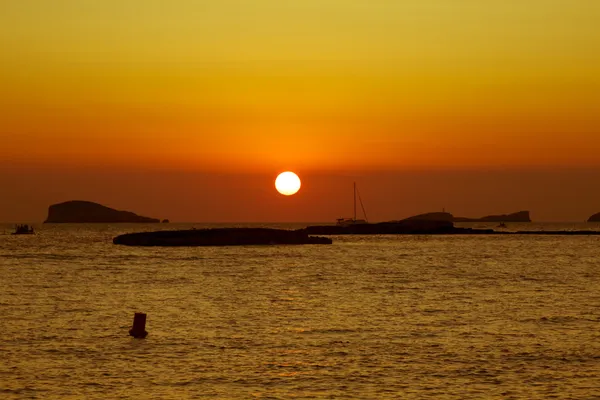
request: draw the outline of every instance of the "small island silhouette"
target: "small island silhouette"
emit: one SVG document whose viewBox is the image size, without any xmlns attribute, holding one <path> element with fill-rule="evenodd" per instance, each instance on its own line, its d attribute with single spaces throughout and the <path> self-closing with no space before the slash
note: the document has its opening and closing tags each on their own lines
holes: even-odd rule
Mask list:
<svg viewBox="0 0 600 400">
<path fill-rule="evenodd" d="M 110 208 L 94 202 L 77 200 L 51 205 L 48 210 L 48 216 L 44 223 L 157 223 L 161 221 L 158 219 L 141 216 L 129 211 L 121 211 Z"/>
<path fill-rule="evenodd" d="M 600 213 L 597 213 L 593 215 L 588 219 L 588 222 L 600 222 Z"/>
</svg>

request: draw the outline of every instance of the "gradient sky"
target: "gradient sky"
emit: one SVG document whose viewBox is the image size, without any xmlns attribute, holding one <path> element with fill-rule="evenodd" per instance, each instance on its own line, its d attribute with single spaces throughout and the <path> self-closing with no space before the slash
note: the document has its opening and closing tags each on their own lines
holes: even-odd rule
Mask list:
<svg viewBox="0 0 600 400">
<path fill-rule="evenodd" d="M 6 192 L 0 200 L 0 221 L 41 220 L 49 203 L 79 198 L 177 220 L 244 221 L 266 220 L 311 221 L 332 219 L 350 211 L 341 194 L 356 179 L 368 194 L 373 215 L 382 220 L 445 207 L 456 214 L 509 212 L 536 207 L 539 220 L 582 220 L 600 209 L 600 194 L 588 181 L 600 177 L 600 1 L 594 0 L 368 0 L 221 0 L 217 1 L 101 0 L 5 0 L 0 2 L 0 183 Z M 302 176 L 304 194 L 292 199 L 266 198 L 254 192 L 276 197 L 271 180 L 282 170 L 295 170 Z M 155 199 L 149 203 L 146 189 L 132 190 L 132 181 L 152 186 Z M 507 195 L 481 197 L 491 181 Z M 555 184 L 562 179 L 562 192 L 539 183 Z M 246 210 L 231 210 L 242 199 Z M 185 205 L 172 200 L 184 196 Z M 439 193 L 447 182 L 455 184 Z"/>
</svg>

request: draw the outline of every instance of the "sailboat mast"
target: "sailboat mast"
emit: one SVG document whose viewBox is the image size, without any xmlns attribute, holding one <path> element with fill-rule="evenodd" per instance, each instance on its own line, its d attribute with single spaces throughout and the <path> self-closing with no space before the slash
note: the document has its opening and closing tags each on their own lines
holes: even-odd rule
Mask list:
<svg viewBox="0 0 600 400">
<path fill-rule="evenodd" d="M 356 183 L 355 181 L 353 186 L 354 192 L 354 215 L 353 220 L 356 221 Z"/>
</svg>

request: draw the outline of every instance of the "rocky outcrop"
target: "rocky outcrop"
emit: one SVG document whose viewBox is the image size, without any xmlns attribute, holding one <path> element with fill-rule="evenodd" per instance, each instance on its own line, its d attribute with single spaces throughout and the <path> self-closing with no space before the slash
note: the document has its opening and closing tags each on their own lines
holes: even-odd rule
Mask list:
<svg viewBox="0 0 600 400">
<path fill-rule="evenodd" d="M 592 215 L 588 220 L 588 222 L 600 222 L 600 213 L 599 213 Z"/>
<path fill-rule="evenodd" d="M 530 215 L 529 211 L 520 211 L 512 214 L 495 215 L 486 216 L 481 218 L 475 218 L 455 217 L 453 221 L 456 222 L 531 222 Z"/>
<path fill-rule="evenodd" d="M 161 221 L 153 218 L 141 216 L 129 211 L 121 211 L 110 208 L 97 203 L 86 201 L 68 201 L 62 203 L 51 205 L 48 211 L 48 216 L 45 223 L 156 223 Z"/>
<path fill-rule="evenodd" d="M 215 229 L 200 229 L 146 232 L 125 234 L 118 236 L 113 239 L 114 244 L 133 246 L 227 246 L 254 245 L 276 245 L 287 244 L 291 245 L 308 244 L 331 244 L 332 240 L 328 238 L 310 236 L 305 230 L 289 230 L 262 228 L 217 228 Z"/>
</svg>

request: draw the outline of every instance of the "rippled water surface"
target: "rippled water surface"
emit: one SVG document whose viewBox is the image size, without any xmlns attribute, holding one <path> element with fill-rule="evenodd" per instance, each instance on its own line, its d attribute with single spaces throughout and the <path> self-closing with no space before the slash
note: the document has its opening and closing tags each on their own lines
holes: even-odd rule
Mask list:
<svg viewBox="0 0 600 400">
<path fill-rule="evenodd" d="M 158 228 L 150 225 L 42 226 L 36 236 L 0 235 L 0 398 L 98 398 L 331 399 L 464 398 L 581 399 L 600 398 L 600 236 L 336 236 L 332 246 L 231 247 L 209 248 L 132 248 L 112 245 L 111 238 L 120 233 Z M 127 335 L 135 311 L 148 313 L 148 339 L 136 340 Z"/>
</svg>

